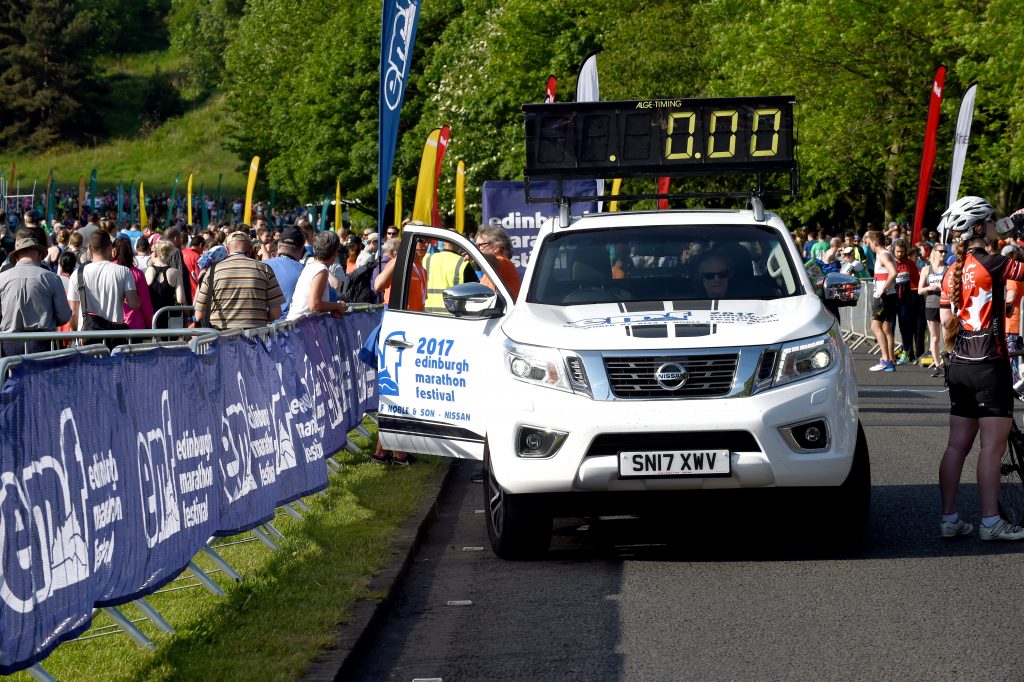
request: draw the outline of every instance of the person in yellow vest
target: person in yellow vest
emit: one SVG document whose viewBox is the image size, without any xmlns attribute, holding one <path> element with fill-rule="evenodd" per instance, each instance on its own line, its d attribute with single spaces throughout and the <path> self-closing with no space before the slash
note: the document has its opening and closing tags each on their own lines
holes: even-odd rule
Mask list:
<svg viewBox="0 0 1024 682">
<path fill-rule="evenodd" d="M 461 283 L 478 281 L 472 262 L 468 257 L 461 253 L 456 245 L 452 242 L 442 240 L 443 250 L 426 254 L 423 258 L 423 265 L 427 272 L 427 293 L 424 312 L 439 314 L 449 314 L 444 304 L 443 297 L 443 291 L 448 288 Z"/>
</svg>

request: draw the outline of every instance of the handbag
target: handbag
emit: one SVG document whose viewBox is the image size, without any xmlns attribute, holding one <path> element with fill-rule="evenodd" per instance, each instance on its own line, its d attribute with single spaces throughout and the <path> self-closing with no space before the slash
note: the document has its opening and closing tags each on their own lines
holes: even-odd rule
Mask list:
<svg viewBox="0 0 1024 682">
<path fill-rule="evenodd" d="M 84 311 L 82 329 L 84 331 L 115 331 L 128 330 L 129 326 L 124 323 L 114 322 L 100 315 L 89 311 L 84 276 L 84 271 L 87 265 L 83 265 L 80 269 L 78 291 L 79 303 Z M 112 351 L 116 346 L 128 343 L 128 339 L 123 337 L 115 337 L 103 340 Z"/>
</svg>

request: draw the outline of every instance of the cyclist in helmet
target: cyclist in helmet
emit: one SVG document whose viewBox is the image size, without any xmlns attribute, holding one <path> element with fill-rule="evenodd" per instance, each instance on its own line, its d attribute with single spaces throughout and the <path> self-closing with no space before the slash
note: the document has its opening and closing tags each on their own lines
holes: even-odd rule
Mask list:
<svg viewBox="0 0 1024 682">
<path fill-rule="evenodd" d="M 968 535 L 973 531 L 973 525 L 958 518 L 956 501 L 963 465 L 977 435 L 981 432 L 981 446 L 977 468 L 977 482 L 981 498 L 982 516 L 980 534 L 982 540 L 1024 540 L 1024 528 L 1000 518 L 998 504 L 1001 457 L 1006 448 L 1012 418 L 1013 402 L 1008 355 L 1004 331 L 1005 280 L 1024 280 L 1024 264 L 987 251 L 986 246 L 998 237 L 992 217 L 994 208 L 983 198 L 968 195 L 954 203 L 943 215 L 943 223 L 954 245 L 956 261 L 943 278 L 940 300 L 940 317 L 951 352 L 946 375 L 951 404 L 949 440 L 940 465 L 939 477 L 943 511 L 940 533 L 945 539 Z"/>
</svg>

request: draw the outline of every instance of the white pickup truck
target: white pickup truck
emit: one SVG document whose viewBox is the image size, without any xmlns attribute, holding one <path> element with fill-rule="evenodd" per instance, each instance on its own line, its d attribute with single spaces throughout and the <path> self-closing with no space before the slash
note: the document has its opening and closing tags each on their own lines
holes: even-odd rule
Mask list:
<svg viewBox="0 0 1024 682">
<path fill-rule="evenodd" d="M 830 535 L 854 542 L 863 534 L 870 498 L 869 456 L 859 417 L 853 364 L 834 317 L 824 308 L 821 298 L 852 306 L 860 292 L 856 281 L 838 273 L 826 276 L 820 297 L 782 220 L 755 202 L 751 210 L 675 210 L 584 215 L 567 226 L 554 219 L 540 231 L 518 299 L 514 301 L 493 268 L 470 241 L 445 229 L 408 225 L 404 232 L 389 306 L 379 336 L 380 438 L 387 449 L 483 460 L 487 526 L 494 553 L 508 559 L 538 556 L 548 550 L 554 515 L 609 512 L 651 499 L 730 489 L 793 488 L 810 497 L 807 515 L 829 518 Z M 448 244 L 469 256 L 497 288 L 466 282 L 444 291 L 445 312 L 421 312 L 409 305 L 409 279 L 421 240 Z"/>
</svg>

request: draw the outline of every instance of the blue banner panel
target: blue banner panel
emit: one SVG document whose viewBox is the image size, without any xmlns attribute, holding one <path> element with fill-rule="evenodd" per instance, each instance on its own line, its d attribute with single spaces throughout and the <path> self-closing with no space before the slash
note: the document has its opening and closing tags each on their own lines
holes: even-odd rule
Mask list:
<svg viewBox="0 0 1024 682">
<path fill-rule="evenodd" d="M 525 273 L 534 244 L 540 229 L 549 221 L 558 217 L 559 209 L 558 204 L 527 204 L 525 196 L 525 184 L 521 181 L 484 181 L 482 191 L 482 225 L 502 227 L 508 233 L 513 245 L 513 261 L 522 277 Z M 585 196 L 596 195 L 596 180 L 565 180 L 563 184 L 563 193 L 568 196 Z M 553 196 L 557 190 L 557 182 L 551 181 L 531 182 L 531 195 L 540 197 Z M 596 202 L 579 202 L 573 204 L 573 213 L 596 212 L 597 206 Z"/>
<path fill-rule="evenodd" d="M 212 535 L 231 535 L 268 521 L 280 505 L 324 488 L 328 484 L 325 457 L 339 451 L 365 411 L 377 408 L 375 372 L 353 358 L 360 345 L 380 320 L 379 312 L 305 319 L 294 331 L 259 340 L 231 337 L 219 340 L 201 357 L 185 349 L 159 349 L 144 353 L 103 358 L 76 356 L 18 364 L 0 394 L 0 674 L 15 672 L 42 660 L 61 642 L 77 636 L 89 626 L 93 607 L 122 604 L 153 592 L 177 576 Z"/>
<path fill-rule="evenodd" d="M 420 9 L 420 0 L 383 0 L 380 54 L 378 142 L 378 234 L 382 234 L 384 217 L 392 170 L 401 109 L 410 68 Z M 402 218 L 396 215 L 394 223 L 399 224 Z"/>
</svg>

